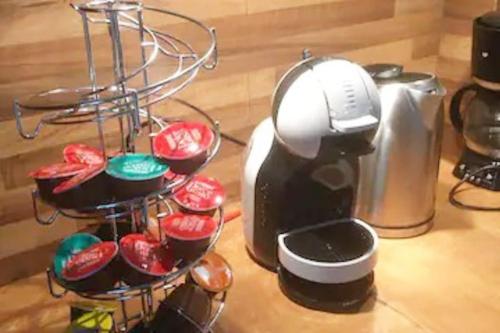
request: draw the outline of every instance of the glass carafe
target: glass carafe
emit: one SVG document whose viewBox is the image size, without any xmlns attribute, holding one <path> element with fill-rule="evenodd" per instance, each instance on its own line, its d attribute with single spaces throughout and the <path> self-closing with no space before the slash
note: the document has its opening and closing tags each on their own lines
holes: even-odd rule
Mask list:
<svg viewBox="0 0 500 333">
<path fill-rule="evenodd" d="M 484 88 L 476 84 L 473 84 L 462 88 L 453 96 L 450 108 L 450 114 L 453 125 L 458 132 L 463 133 L 466 146 L 470 149 L 476 152 L 490 157 L 496 159 L 500 159 L 500 91 L 495 91 Z M 468 92 L 474 92 L 475 96 L 471 100 L 464 110 L 463 117 L 460 111 L 460 107 L 463 97 Z"/>
</svg>

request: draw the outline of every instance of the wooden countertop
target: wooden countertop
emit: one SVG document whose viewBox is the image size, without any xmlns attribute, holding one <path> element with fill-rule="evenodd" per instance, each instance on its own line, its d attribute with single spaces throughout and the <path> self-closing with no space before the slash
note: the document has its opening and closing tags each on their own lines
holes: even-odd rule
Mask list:
<svg viewBox="0 0 500 333">
<path fill-rule="evenodd" d="M 244 250 L 241 220 L 236 220 L 227 225 L 222 238 L 217 247 L 217 251 L 225 256 L 234 268 L 235 282 L 228 296 L 227 307 L 218 323 L 215 331 L 221 333 L 252 333 L 299 332 L 402 333 L 425 332 L 446 333 L 473 332 L 490 333 L 497 332 L 500 325 L 500 221 L 498 213 L 469 212 L 454 208 L 447 201 L 448 190 L 456 180 L 450 175 L 453 164 L 443 160 L 439 185 L 436 224 L 431 232 L 418 238 L 403 240 L 382 240 L 376 272 L 377 298 L 368 303 L 360 313 L 343 315 L 322 313 L 305 309 L 289 301 L 279 290 L 276 276 L 253 263 Z M 67 323 L 69 310 L 65 303 L 73 297 L 68 296 L 62 301 L 51 298 L 47 292 L 44 273 L 0 288 L 0 332 L 62 332 Z M 495 194 L 474 189 L 464 195 L 487 203 L 494 203 Z"/>
</svg>

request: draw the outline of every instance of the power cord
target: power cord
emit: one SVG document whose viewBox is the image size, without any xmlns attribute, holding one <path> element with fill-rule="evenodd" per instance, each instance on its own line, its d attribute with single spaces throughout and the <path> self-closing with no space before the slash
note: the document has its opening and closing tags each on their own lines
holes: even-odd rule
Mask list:
<svg viewBox="0 0 500 333">
<path fill-rule="evenodd" d="M 488 165 L 480 168 L 468 175 L 463 177 L 460 181 L 455 184 L 449 193 L 449 202 L 456 207 L 462 209 L 474 210 L 481 211 L 489 211 L 491 212 L 496 211 L 500 211 L 500 207 L 490 207 L 478 206 L 465 203 L 459 201 L 456 197 L 456 195 L 464 190 L 460 191 L 459 190 L 471 177 L 476 176 L 487 171 L 492 170 L 496 170 L 500 169 L 500 166 L 495 165 L 491 164 L 493 165 Z"/>
<path fill-rule="evenodd" d="M 221 137 L 237 145 L 244 147 L 247 145 L 246 142 L 243 141 L 230 135 L 223 132 L 221 132 Z"/>
</svg>

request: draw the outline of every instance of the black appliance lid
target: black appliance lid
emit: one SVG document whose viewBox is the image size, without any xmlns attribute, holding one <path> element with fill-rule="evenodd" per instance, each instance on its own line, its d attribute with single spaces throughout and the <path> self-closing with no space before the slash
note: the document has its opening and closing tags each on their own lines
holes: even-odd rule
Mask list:
<svg viewBox="0 0 500 333">
<path fill-rule="evenodd" d="M 496 29 L 500 29 L 500 12 L 498 11 L 491 11 L 477 18 L 477 22 L 482 25 L 491 28 Z"/>
</svg>

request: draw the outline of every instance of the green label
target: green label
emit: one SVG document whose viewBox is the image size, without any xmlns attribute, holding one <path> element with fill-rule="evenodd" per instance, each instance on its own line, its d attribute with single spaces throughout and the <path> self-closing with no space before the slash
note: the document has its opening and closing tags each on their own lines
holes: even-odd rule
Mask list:
<svg viewBox="0 0 500 333">
<path fill-rule="evenodd" d="M 117 178 L 129 180 L 147 180 L 161 176 L 168 170 L 168 166 L 150 155 L 142 154 L 129 154 L 127 155 L 119 156 L 112 159 L 109 163 L 106 172 L 112 176 Z"/>
</svg>

